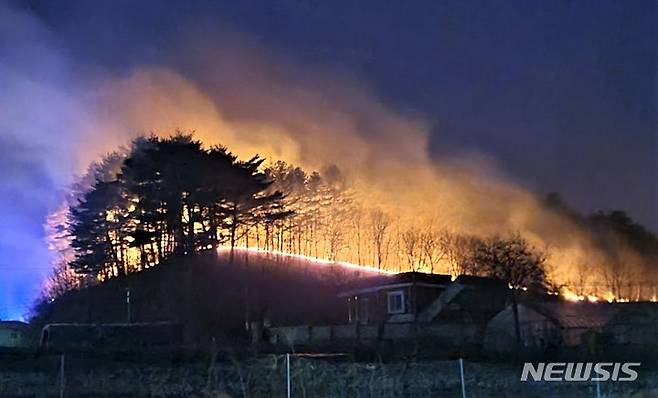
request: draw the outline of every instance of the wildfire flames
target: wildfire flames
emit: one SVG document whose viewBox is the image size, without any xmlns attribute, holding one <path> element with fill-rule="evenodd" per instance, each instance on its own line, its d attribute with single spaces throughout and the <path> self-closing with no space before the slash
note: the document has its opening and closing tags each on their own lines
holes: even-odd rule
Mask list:
<svg viewBox="0 0 658 398">
<path fill-rule="evenodd" d="M 274 182 L 273 189 L 284 191 L 283 205 L 294 213 L 292 217 L 274 221 L 237 226 L 235 248 L 242 251 L 262 253 L 309 261 L 317 265 L 337 265 L 344 268 L 388 274 L 412 270 L 433 273 L 449 274 L 454 278 L 463 273 L 470 273 L 463 266 L 471 260 L 467 258 L 471 242 L 483 235 L 483 231 L 471 231 L 467 227 L 456 225 L 454 220 L 427 216 L 422 204 L 418 204 L 418 214 L 408 213 L 410 207 L 391 206 L 386 200 L 375 201 L 363 191 L 368 188 L 336 168 L 310 173 L 282 162 L 265 164 L 264 169 Z M 656 300 L 655 287 L 650 298 L 638 288 L 634 290 L 629 279 L 621 273 L 611 274 L 605 272 L 606 267 L 583 272 L 582 265 L 585 250 L 590 250 L 589 261 L 605 261 L 580 233 L 577 245 L 557 246 L 547 254 L 549 258 L 548 279 L 554 285 L 563 286 L 557 293 L 567 301 L 616 302 Z M 127 268 L 121 272 L 134 272 L 157 265 L 164 254 L 159 251 L 178 238 L 168 233 L 162 233 L 161 240 L 137 247 L 133 244 L 134 238 L 118 230 L 109 230 L 108 235 L 111 246 L 120 248 L 115 253 L 116 261 Z M 70 240 L 62 231 L 69 223 L 66 205 L 48 219 L 52 238 L 51 247 L 60 253 L 60 260 L 71 259 Z M 107 209 L 104 217 L 107 222 L 116 223 L 122 218 L 131 220 L 121 228 L 139 228 L 139 219 L 130 215 L 136 212 L 140 197 L 129 197 L 123 210 Z M 208 233 L 212 226 L 206 222 L 191 222 L 194 214 L 202 210 L 184 206 L 180 221 L 185 225 L 194 225 L 183 235 Z M 120 270 L 114 265 L 96 276 L 100 281 L 119 275 Z M 526 229 L 525 234 L 537 247 L 547 239 Z M 69 270 L 63 269 L 58 276 L 64 278 L 73 278 Z M 199 251 L 212 249 L 212 245 L 194 248 Z M 217 250 L 223 253 L 231 248 L 221 245 Z M 124 158 L 120 156 L 114 159 L 119 166 Z M 218 231 L 214 234 L 226 236 L 226 231 Z M 77 199 L 72 198 L 69 205 L 73 205 Z M 617 288 L 616 292 L 605 287 Z"/>
<path fill-rule="evenodd" d="M 333 267 L 376 274 L 394 274 L 399 271 L 408 270 L 408 266 L 403 269 L 402 264 L 395 268 L 378 267 L 361 262 L 356 263 L 338 259 L 330 259 L 317 256 L 274 249 L 265 246 L 284 246 L 285 241 L 270 240 L 257 228 L 254 233 L 247 234 L 240 240 L 244 243 L 236 245 L 233 249 L 226 245 L 219 246 L 216 251 L 224 256 L 234 250 L 238 253 L 250 253 L 276 257 L 285 261 L 291 260 L 300 260 L 306 264 L 321 267 Z M 61 260 L 65 262 L 57 266 L 61 268 L 56 275 L 56 279 L 51 281 L 48 287 L 52 292 L 53 296 L 60 293 L 56 290 L 67 284 L 69 288 L 74 287 L 76 278 L 75 274 L 69 269 L 65 267 L 65 263 L 73 258 L 69 245 L 69 239 L 63 231 L 61 226 L 66 225 L 67 216 L 66 207 L 62 207 L 49 218 L 51 249 L 63 253 Z M 558 295 L 568 302 L 611 302 L 623 303 L 633 301 L 640 301 L 641 297 L 630 298 L 626 297 L 619 297 L 610 291 L 599 294 L 592 294 L 578 293 L 565 285 L 560 290 L 548 294 Z M 140 260 L 140 253 L 137 248 L 129 247 L 124 253 L 128 262 L 133 263 L 137 268 Z M 450 266 L 446 258 L 441 258 L 437 265 L 436 269 L 426 269 L 426 271 L 450 273 Z M 261 242 L 264 246 L 247 246 L 245 242 L 251 241 Z M 321 246 L 327 242 L 320 242 L 320 252 L 325 253 L 329 247 Z M 145 268 L 157 265 L 156 261 L 148 261 Z M 657 301 L 655 292 L 649 300 L 653 303 Z M 427 262 L 422 257 L 417 263 L 421 266 Z M 110 212 L 107 216 L 110 220 L 114 218 L 114 214 Z M 106 278 L 101 274 L 98 279 L 101 281 Z M 458 275 L 453 272 L 453 281 Z M 199 225 L 197 229 L 201 230 L 203 226 Z"/>
<path fill-rule="evenodd" d="M 559 294 L 566 300 L 573 302 L 577 302 L 586 301 L 596 303 L 594 302 L 606 301 L 611 303 L 616 301 L 621 302 L 625 302 L 630 300 L 624 299 L 617 299 L 612 292 L 607 292 L 600 296 L 595 295 L 591 294 L 587 295 L 580 295 L 574 292 L 568 288 L 562 288 Z"/>
<path fill-rule="evenodd" d="M 267 250 L 255 247 L 238 246 L 233 249 L 239 252 L 244 252 L 277 256 L 301 260 L 319 266 L 336 266 L 357 271 L 363 271 L 378 274 L 396 274 L 393 271 L 382 269 L 369 265 L 362 265 L 351 263 L 344 261 L 332 261 L 325 259 L 273 250 Z M 595 303 L 599 302 L 618 303 L 625 303 L 638 300 L 632 300 L 628 298 L 618 298 L 611 292 L 606 292 L 599 296 L 591 294 L 587 295 L 580 295 L 565 286 L 558 292 L 553 292 L 548 294 L 558 295 L 567 301 L 574 302 L 588 302 Z M 232 250 L 230 246 L 222 246 L 217 249 L 218 253 L 227 254 Z M 653 302 L 657 302 L 657 298 L 654 294 L 649 301 Z M 453 280 L 456 278 L 453 274 Z"/>
<path fill-rule="evenodd" d="M 194 24 L 174 30 L 182 36 L 172 36 L 164 53 L 126 48 L 130 63 L 116 62 L 119 69 L 77 61 L 57 37 L 50 37 L 51 28 L 18 14 L 25 27 L 12 32 L 12 43 L 42 61 L 22 56 L 7 64 L 8 93 L 18 99 L 6 101 L 3 131 L 11 132 L 9 143 L 17 142 L 18 171 L 42 170 L 46 175 L 10 197 L 29 198 L 35 209 L 53 209 L 61 199 L 66 202 L 47 219 L 50 246 L 56 254 L 55 279 L 69 281 L 63 286 L 75 286 L 76 282 L 67 265 L 72 257 L 66 209 L 76 205 L 81 196 L 61 194 L 68 188 L 79 193 L 78 184 L 89 188 L 99 178 L 88 165 L 105 161 L 108 152 L 121 161 L 132 141 L 145 135 L 167 137 L 180 128 L 193 134 L 206 147 L 225 146 L 242 161 L 257 154 L 268 160 L 262 167 L 272 167 L 279 159 L 300 169 L 297 189 L 279 185 L 286 195 L 286 205 L 296 213 L 295 218 L 240 231 L 236 244 L 246 250 L 300 258 L 322 265 L 332 264 L 384 273 L 412 270 L 456 276 L 462 272 L 459 258 L 470 240 L 519 234 L 534 248 L 546 254 L 546 276 L 553 286 L 565 286 L 556 293 L 571 301 L 656 301 L 658 256 L 650 257 L 614 234 L 600 233 L 586 223 L 589 215 L 558 210 L 500 169 L 490 154 L 470 148 L 460 151 L 451 146 L 444 148 L 440 129 L 432 133 L 432 148 L 450 149 L 430 151 L 430 131 L 441 122 L 417 113 L 397 109 L 352 77 L 272 52 L 262 40 L 231 34 L 201 34 Z M 110 246 L 122 246 L 112 256 L 131 272 L 155 266 L 173 240 L 186 238 L 181 234 L 174 238 L 169 229 L 139 249 L 132 238 L 109 233 Z M 184 208 L 183 215 L 192 235 L 210 228 L 203 222 L 194 222 L 195 208 Z M 135 213 L 135 206 L 125 206 L 119 216 L 108 208 L 107 221 Z M 205 241 L 190 250 L 213 250 Z M 119 167 L 107 171 L 108 179 L 116 178 Z M 119 275 L 116 267 L 98 279 Z M 106 55 L 97 59 L 114 59 Z"/>
<path fill-rule="evenodd" d="M 244 160 L 258 153 L 272 162 L 281 159 L 310 171 L 340 169 L 340 179 L 348 188 L 341 197 L 318 198 L 324 208 L 320 211 L 302 200 L 289 204 L 309 216 L 302 226 L 280 225 L 279 236 L 267 236 L 262 229 L 249 232 L 237 243 L 241 246 L 259 250 L 354 266 L 369 265 L 383 272 L 414 270 L 455 275 L 459 272 L 448 250 L 439 250 L 446 231 L 454 235 L 483 237 L 519 233 L 535 247 L 547 252 L 550 281 L 558 286 L 569 286 L 560 294 L 568 300 L 591 301 L 655 300 L 655 280 L 645 277 L 649 268 L 646 261 L 630 250 L 611 249 L 612 255 L 592 240 L 590 232 L 570 219 L 547 209 L 533 194 L 505 178 L 487 158 L 468 154 L 434 160 L 427 153 L 427 126 L 423 120 L 396 112 L 365 91 L 345 81 L 324 85 L 313 74 L 297 73 L 306 77 L 301 84 L 275 68 L 268 68 L 267 55 L 255 63 L 235 48 L 223 48 L 221 54 L 208 50 L 208 58 L 234 59 L 244 61 L 223 71 L 205 71 L 194 82 L 171 70 L 160 68 L 138 68 L 130 75 L 96 82 L 95 101 L 99 109 L 89 109 L 89 117 L 82 124 L 87 145 L 76 149 L 82 162 L 88 162 L 129 142 L 137 132 L 153 132 L 166 137 L 178 127 L 189 127 L 206 146 L 223 144 Z M 156 261 L 150 258 L 139 265 L 137 250 L 130 248 L 123 254 L 139 268 L 153 266 Z"/>
<path fill-rule="evenodd" d="M 636 301 L 642 301 L 641 297 L 636 297 L 632 299 L 625 297 L 616 297 L 615 294 L 609 291 L 599 295 L 590 294 L 586 295 L 578 294 L 572 290 L 565 287 L 560 290 L 558 294 L 566 300 L 573 302 L 583 302 L 585 301 L 594 303 L 599 302 L 604 302 L 613 303 L 611 302 L 626 303 Z M 657 302 L 657 298 L 655 294 L 648 300 L 651 302 Z"/>
<path fill-rule="evenodd" d="M 267 250 L 255 247 L 238 246 L 233 249 L 234 250 L 241 252 L 279 256 L 284 258 L 301 260 L 318 266 L 336 266 L 347 269 L 377 274 L 387 274 L 391 275 L 397 272 L 378 268 L 373 266 L 356 264 L 343 261 L 332 261 L 325 259 L 305 255 L 288 253 L 275 250 Z M 216 249 L 218 252 L 224 254 L 232 250 L 231 246 L 223 246 Z"/>
</svg>

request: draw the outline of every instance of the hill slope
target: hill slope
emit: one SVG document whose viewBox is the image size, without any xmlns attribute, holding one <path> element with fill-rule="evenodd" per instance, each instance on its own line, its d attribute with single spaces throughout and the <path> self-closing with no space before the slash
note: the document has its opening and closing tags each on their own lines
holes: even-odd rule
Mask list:
<svg viewBox="0 0 658 398">
<path fill-rule="evenodd" d="M 203 344 L 213 337 L 231 345 L 248 337 L 244 327 L 247 320 L 269 320 L 275 325 L 340 322 L 345 317 L 343 304 L 335 297 L 335 290 L 339 284 L 364 276 L 372 275 L 372 271 L 350 268 L 339 265 L 330 265 L 289 256 L 236 250 L 235 259 L 231 265 L 228 251 L 203 253 L 170 259 L 161 265 L 61 296 L 47 307 L 34 322 L 36 328 L 48 323 L 66 322 L 97 323 L 125 322 L 129 319 L 125 293 L 130 289 L 130 317 L 132 322 L 174 321 L 183 324 L 186 344 L 192 345 Z"/>
</svg>

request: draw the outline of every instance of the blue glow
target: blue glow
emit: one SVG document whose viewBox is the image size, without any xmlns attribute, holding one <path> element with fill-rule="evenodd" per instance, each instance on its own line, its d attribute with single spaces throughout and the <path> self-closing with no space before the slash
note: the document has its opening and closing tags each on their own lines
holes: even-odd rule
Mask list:
<svg viewBox="0 0 658 398">
<path fill-rule="evenodd" d="M 68 64 L 53 43 L 52 34 L 32 15 L 0 1 L 0 64 L 0 163 L 1 182 L 0 187 L 0 319 L 24 319 L 50 270 L 50 254 L 45 241 L 43 225 L 47 215 L 61 203 L 63 196 L 61 190 L 69 184 L 74 166 L 72 153 L 76 150 L 72 134 L 77 116 L 85 107 L 75 103 Z"/>
</svg>

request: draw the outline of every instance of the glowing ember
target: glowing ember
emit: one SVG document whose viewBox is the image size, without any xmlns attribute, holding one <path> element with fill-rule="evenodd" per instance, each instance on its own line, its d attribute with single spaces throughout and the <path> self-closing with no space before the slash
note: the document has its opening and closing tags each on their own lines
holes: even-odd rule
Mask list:
<svg viewBox="0 0 658 398">
<path fill-rule="evenodd" d="M 603 299 L 609 302 L 614 302 L 616 298 L 614 294 L 611 292 L 607 292 L 603 295 Z"/>
<path fill-rule="evenodd" d="M 566 300 L 569 301 L 573 302 L 577 302 L 585 300 L 585 296 L 576 294 L 576 293 L 567 288 L 563 288 L 561 292 L 562 297 Z"/>
<path fill-rule="evenodd" d="M 596 302 L 600 301 L 599 297 L 598 297 L 594 295 L 588 295 L 587 298 L 588 301 L 592 302 Z"/>
<path fill-rule="evenodd" d="M 610 303 L 615 302 L 630 302 L 630 300 L 626 298 L 617 298 L 613 293 L 609 292 L 604 293 L 601 297 L 594 294 L 578 294 L 568 288 L 564 287 L 560 292 L 560 294 L 565 300 L 573 302 L 579 302 L 586 301 L 594 303 L 597 302 L 606 301 Z"/>
</svg>

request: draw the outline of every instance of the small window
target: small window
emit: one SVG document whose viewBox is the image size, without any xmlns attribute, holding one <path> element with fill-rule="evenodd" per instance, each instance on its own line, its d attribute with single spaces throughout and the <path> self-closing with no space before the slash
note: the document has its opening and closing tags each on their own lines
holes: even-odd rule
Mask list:
<svg viewBox="0 0 658 398">
<path fill-rule="evenodd" d="M 404 293 L 402 290 L 398 290 L 387 293 L 388 313 L 391 314 L 397 314 L 404 313 L 405 311 Z"/>
<path fill-rule="evenodd" d="M 358 322 L 360 317 L 359 303 L 359 299 L 357 295 L 352 297 L 348 298 L 348 322 L 350 323 L 354 322 Z"/>
</svg>

